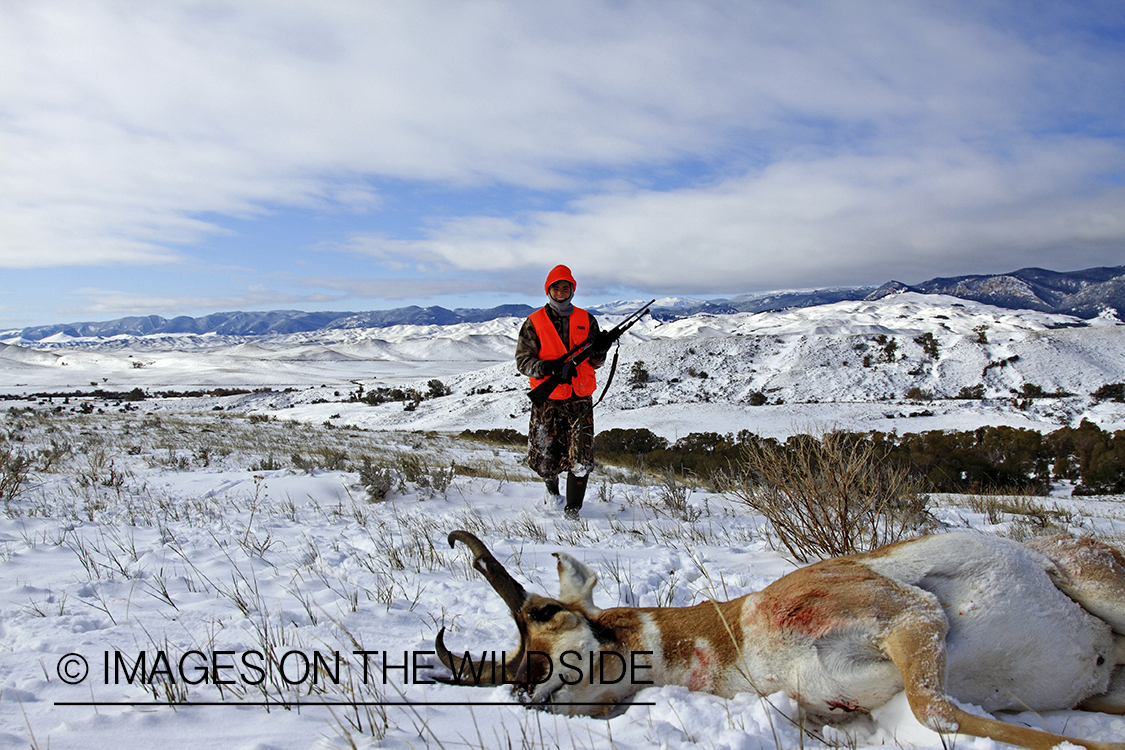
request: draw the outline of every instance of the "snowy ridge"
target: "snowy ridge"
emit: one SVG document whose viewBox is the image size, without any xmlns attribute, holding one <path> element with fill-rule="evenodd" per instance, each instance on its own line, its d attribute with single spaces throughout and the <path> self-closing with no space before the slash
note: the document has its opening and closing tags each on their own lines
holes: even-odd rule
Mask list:
<svg viewBox="0 0 1125 750">
<path fill-rule="evenodd" d="M 1089 418 L 1111 428 L 1120 422 L 1117 406 L 1096 401 L 1089 395 L 1108 383 L 1125 382 L 1125 328 L 1109 315 L 1086 322 L 1067 315 L 1004 309 L 951 297 L 905 292 L 874 300 L 848 300 L 820 306 L 758 313 L 698 314 L 665 322 L 645 316 L 622 340 L 614 383 L 599 411 L 600 426 L 674 425 L 672 432 L 735 431 L 756 425 L 768 433 L 792 431 L 787 422 L 833 422 L 842 409 L 873 429 L 969 428 L 998 422 L 1047 429 Z M 510 361 L 521 319 L 508 318 L 476 323 L 337 330 L 249 337 L 183 334 L 100 339 L 55 337 L 50 341 L 6 346 L 0 353 L 0 369 L 11 393 L 86 387 L 93 383 L 116 390 L 215 387 L 289 387 L 295 394 L 247 397 L 228 407 L 252 411 L 285 408 L 284 416 L 319 421 L 338 413 L 343 422 L 369 428 L 436 429 L 526 428 L 525 384 Z M 405 413 L 399 404 L 375 407 L 342 403 L 358 384 L 424 387 L 435 377 L 453 389 L 453 395 L 428 401 Z M 1069 396 L 1018 404 L 1015 397 L 1027 386 Z M 632 384 L 634 367 L 648 371 L 648 382 Z M 607 328 L 623 316 L 604 313 L 600 319 Z M 978 389 L 977 400 L 957 399 L 968 389 Z M 931 337 L 937 358 L 925 348 L 926 337 Z"/>
<path fill-rule="evenodd" d="M 975 275 L 932 279 L 912 286 L 894 280 L 879 286 L 842 287 L 769 291 L 708 300 L 685 297 L 657 298 L 651 312 L 656 319 L 671 320 L 700 313 L 727 314 L 822 306 L 842 301 L 879 299 L 902 291 L 951 296 L 1006 308 L 1067 314 L 1090 320 L 1106 313 L 1125 316 L 1125 266 L 1058 272 L 1035 268 L 988 276 Z M 182 316 L 169 320 L 157 315 L 127 317 L 109 321 L 47 325 L 0 332 L 0 341 L 10 343 L 63 341 L 80 338 L 109 339 L 119 336 L 265 336 L 329 331 L 336 329 L 367 329 L 411 325 L 449 325 L 526 317 L 534 308 L 524 304 L 508 304 L 486 309 L 454 309 L 415 306 L 357 313 L 286 310 L 216 313 L 197 318 Z M 589 307 L 598 314 L 624 314 L 637 308 L 643 300 L 612 302 Z"/>
</svg>

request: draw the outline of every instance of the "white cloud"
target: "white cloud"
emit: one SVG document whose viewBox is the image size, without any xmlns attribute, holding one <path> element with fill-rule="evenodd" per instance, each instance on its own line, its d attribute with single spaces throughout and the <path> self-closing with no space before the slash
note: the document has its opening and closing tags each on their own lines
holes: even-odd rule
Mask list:
<svg viewBox="0 0 1125 750">
<path fill-rule="evenodd" d="M 198 315 L 218 311 L 250 310 L 286 306 L 319 306 L 338 302 L 339 296 L 320 294 L 299 295 L 258 287 L 230 295 L 177 295 L 145 293 L 110 289 L 85 288 L 74 291 L 75 301 L 69 306 L 74 317 L 101 319 L 132 315 L 161 314 L 166 316 L 186 314 L 189 310 Z"/>
<path fill-rule="evenodd" d="M 435 276 L 411 276 L 403 278 L 386 279 L 327 277 L 304 279 L 305 283 L 313 287 L 346 293 L 347 300 L 387 300 L 403 304 L 422 299 L 469 297 L 481 292 L 491 293 L 497 291 L 496 279 L 472 278 L 446 278 Z"/>
<path fill-rule="evenodd" d="M 996 272 L 1034 265 L 1065 269 L 1097 264 L 1110 248 L 1117 259 L 1125 230 L 1125 187 L 1109 185 L 1091 194 L 1088 178 L 1106 168 L 1125 169 L 1125 153 L 1111 144 L 1088 140 L 1012 143 L 1010 158 L 999 158 L 965 148 L 921 152 L 913 156 L 860 157 L 848 155 L 801 162 L 789 161 L 705 187 L 668 191 L 638 191 L 580 199 L 567 211 L 535 213 L 523 220 L 473 218 L 449 221 L 424 240 L 409 242 L 356 238 L 349 248 L 382 256 L 422 259 L 460 270 L 495 272 L 513 268 L 539 268 L 563 261 L 582 268 L 590 284 L 693 293 L 738 291 L 895 278 L 914 282 L 939 273 Z"/>
<path fill-rule="evenodd" d="M 569 211 L 444 219 L 423 243 L 356 238 L 354 245 L 429 267 L 516 272 L 546 256 L 574 257 L 598 269 L 602 283 L 706 289 L 793 284 L 792 277 L 859 278 L 876 263 L 903 270 L 949 267 L 999 242 L 1036 258 L 1069 240 L 1120 241 L 1119 188 L 1090 183 L 1100 171 L 1121 171 L 1121 136 L 1051 139 L 1043 134 L 1120 122 L 1121 51 L 1037 16 L 1033 34 L 1018 31 L 1023 4 L 990 6 L 991 20 L 972 3 L 943 6 L 911 2 L 706 3 L 660 2 L 477 3 L 264 2 L 46 0 L 0 7 L 0 267 L 163 262 L 190 259 L 191 244 L 219 230 L 213 217 L 253 217 L 288 207 L 388 210 L 372 185 L 386 179 L 463 187 L 500 185 L 573 194 Z M 681 162 L 699 163 L 700 185 L 676 169 Z"/>
</svg>

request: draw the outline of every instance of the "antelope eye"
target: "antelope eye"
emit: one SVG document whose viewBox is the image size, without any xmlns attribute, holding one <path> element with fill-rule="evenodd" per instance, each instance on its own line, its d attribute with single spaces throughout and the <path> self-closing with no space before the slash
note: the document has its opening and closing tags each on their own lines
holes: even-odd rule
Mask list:
<svg viewBox="0 0 1125 750">
<path fill-rule="evenodd" d="M 549 604 L 529 611 L 529 614 L 532 619 L 538 622 L 544 623 L 550 621 L 562 609 L 559 605 Z"/>
</svg>

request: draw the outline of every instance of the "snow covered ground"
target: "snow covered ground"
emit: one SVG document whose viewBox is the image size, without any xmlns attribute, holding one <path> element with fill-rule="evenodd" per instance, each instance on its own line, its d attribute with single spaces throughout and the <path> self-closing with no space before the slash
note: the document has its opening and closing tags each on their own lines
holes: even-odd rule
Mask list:
<svg viewBox="0 0 1125 750">
<path fill-rule="evenodd" d="M 816 748 L 787 697 L 742 695 L 730 701 L 673 687 L 644 690 L 633 707 L 611 720 L 558 717 L 517 706 L 507 690 L 420 684 L 402 665 L 428 650 L 442 625 L 454 649 L 501 650 L 517 640 L 504 603 L 444 538 L 455 527 L 474 531 L 529 590 L 557 593 L 554 552 L 567 551 L 599 572 L 599 605 L 684 605 L 756 591 L 795 567 L 770 546 L 763 522 L 729 498 L 696 488 L 688 514 L 667 503 L 666 489 L 642 476 L 603 467 L 593 478 L 583 521 L 567 522 L 540 505 L 542 491 L 513 448 L 456 439 L 462 428 L 526 427 L 526 397 L 509 361 L 518 320 L 476 326 L 394 329 L 233 341 L 180 337 L 146 340 L 10 342 L 0 352 L 0 395 L 102 389 L 118 391 L 233 387 L 271 390 L 218 397 L 150 398 L 126 404 L 87 397 L 10 400 L 0 423 L 9 449 L 35 457 L 27 484 L 0 517 L 0 747 L 75 748 L 209 747 L 242 748 L 379 747 Z M 599 427 L 646 427 L 670 438 L 705 430 L 783 435 L 829 427 L 909 430 L 1007 424 L 1047 429 L 1089 418 L 1110 429 L 1125 424 L 1122 406 L 1090 397 L 1100 385 L 1125 381 L 1125 328 L 1108 319 L 1084 328 L 1069 319 L 911 294 L 873 302 L 852 302 L 802 310 L 641 323 L 624 342 L 615 385 L 597 413 Z M 832 746 L 944 748 L 942 738 L 917 724 L 900 696 L 872 716 L 820 735 Z M 1120 535 L 1125 517 L 1120 498 L 1070 498 L 1063 487 L 1045 503 L 1075 530 Z M 1070 710 L 1003 718 L 1091 739 L 1125 738 L 1125 719 Z M 439 378 L 454 392 L 406 410 L 401 402 L 372 406 L 347 400 L 361 385 L 424 387 Z M 986 517 L 965 498 L 937 498 L 934 512 L 944 526 L 1004 534 L 1019 519 Z M 1014 404 L 1012 392 L 1027 383 L 1075 395 Z M 392 480 L 388 498 L 370 503 L 363 479 L 382 468 Z M 905 398 L 911 387 L 946 398 L 975 385 L 985 386 L 985 399 Z M 628 383 L 634 362 L 642 362 L 652 378 L 641 386 Z M 940 345 L 936 359 L 914 339 L 929 331 Z M 994 750 L 994 741 L 958 738 L 957 747 Z M 292 454 L 302 455 L 309 470 L 293 468 Z M 876 336 L 897 342 L 893 358 Z M 767 404 L 750 406 L 753 393 L 765 394 Z"/>
</svg>

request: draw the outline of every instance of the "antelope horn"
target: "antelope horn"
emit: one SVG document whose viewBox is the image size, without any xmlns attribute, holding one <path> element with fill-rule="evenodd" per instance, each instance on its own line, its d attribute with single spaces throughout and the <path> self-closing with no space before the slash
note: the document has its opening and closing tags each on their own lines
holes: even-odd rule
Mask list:
<svg viewBox="0 0 1125 750">
<path fill-rule="evenodd" d="M 455 542 L 460 541 L 470 548 L 474 556 L 473 565 L 484 577 L 505 602 L 514 616 L 518 613 L 529 596 L 522 586 L 509 574 L 480 540 L 469 532 L 462 530 L 453 530 L 447 538 L 451 547 L 455 547 Z"/>
<path fill-rule="evenodd" d="M 501 684 L 512 684 L 518 681 L 524 649 L 522 639 L 518 650 L 498 672 L 494 665 L 478 662 L 474 665 L 471 658 L 456 656 L 449 651 L 444 642 L 445 627 L 441 627 L 435 641 L 435 647 L 438 657 L 442 664 L 452 672 L 452 678 L 435 677 L 437 681 L 451 684 L 485 686 L 493 686 Z"/>
<path fill-rule="evenodd" d="M 447 680 L 438 676 L 439 681 L 460 685 L 466 676 L 470 676 L 477 672 L 471 660 L 456 656 L 450 653 L 444 642 L 445 627 L 443 626 L 439 631 L 435 641 L 435 647 L 437 655 L 442 664 L 451 671 L 453 676 Z"/>
</svg>

